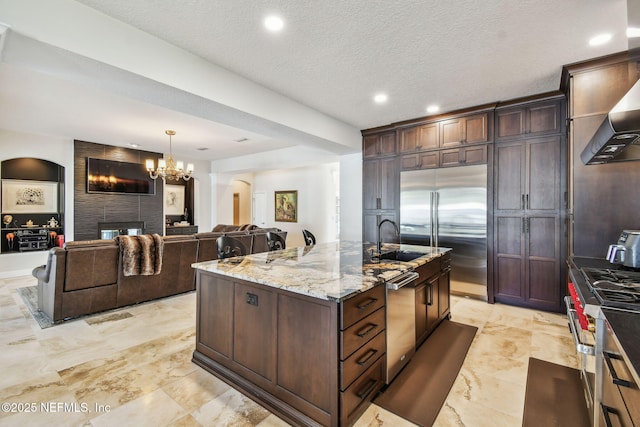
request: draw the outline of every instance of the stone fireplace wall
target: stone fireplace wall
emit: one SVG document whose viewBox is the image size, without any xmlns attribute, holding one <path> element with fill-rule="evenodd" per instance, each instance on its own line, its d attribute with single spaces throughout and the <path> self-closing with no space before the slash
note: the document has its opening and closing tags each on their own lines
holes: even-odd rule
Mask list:
<svg viewBox="0 0 640 427">
<path fill-rule="evenodd" d="M 84 240 L 99 239 L 98 222 L 114 222 L 145 221 L 145 233 L 154 233 L 163 234 L 163 197 L 164 191 L 162 179 L 156 180 L 156 195 L 106 194 L 87 193 L 86 186 L 87 171 L 85 158 L 89 157 L 136 163 L 144 163 L 147 158 L 159 159 L 162 154 L 75 140 L 74 145 L 74 240 Z"/>
</svg>

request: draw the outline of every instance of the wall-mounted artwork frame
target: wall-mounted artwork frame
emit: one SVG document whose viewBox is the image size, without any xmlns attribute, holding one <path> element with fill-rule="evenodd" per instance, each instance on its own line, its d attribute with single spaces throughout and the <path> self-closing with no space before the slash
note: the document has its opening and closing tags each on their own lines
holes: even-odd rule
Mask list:
<svg viewBox="0 0 640 427">
<path fill-rule="evenodd" d="M 183 215 L 185 208 L 185 186 L 180 185 L 164 184 L 164 197 L 165 215 Z"/>
<path fill-rule="evenodd" d="M 275 191 L 275 221 L 280 222 L 297 222 L 298 214 L 298 199 L 297 190 L 288 190 L 284 191 Z"/>
<path fill-rule="evenodd" d="M 58 213 L 58 182 L 48 181 L 22 180 L 10 180 L 6 179 L 2 181 L 2 212 L 13 213 Z"/>
</svg>

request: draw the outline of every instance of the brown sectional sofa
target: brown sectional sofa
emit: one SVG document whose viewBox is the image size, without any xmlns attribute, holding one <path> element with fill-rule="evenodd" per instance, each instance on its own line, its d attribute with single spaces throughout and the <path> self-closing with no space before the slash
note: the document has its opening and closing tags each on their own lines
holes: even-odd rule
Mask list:
<svg viewBox="0 0 640 427">
<path fill-rule="evenodd" d="M 286 238 L 286 232 L 275 229 L 255 229 L 250 231 L 208 232 L 191 235 L 163 236 L 164 245 L 161 273 L 150 276 L 124 276 L 119 245 L 115 239 L 105 240 L 73 241 L 67 242 L 64 248 L 55 247 L 50 249 L 46 265 L 36 267 L 31 274 L 38 279 L 38 308 L 54 322 L 59 322 L 66 319 L 94 313 L 195 290 L 195 270 L 190 266 L 195 262 L 217 259 L 217 238 L 223 235 L 230 235 L 242 241 L 249 253 L 266 252 L 266 232 L 272 230 Z"/>
</svg>

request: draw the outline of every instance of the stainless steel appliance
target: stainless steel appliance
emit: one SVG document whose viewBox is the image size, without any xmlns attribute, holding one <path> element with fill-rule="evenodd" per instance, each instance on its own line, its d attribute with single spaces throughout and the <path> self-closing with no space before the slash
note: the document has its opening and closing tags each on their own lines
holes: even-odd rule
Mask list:
<svg viewBox="0 0 640 427">
<path fill-rule="evenodd" d="M 640 230 L 623 230 L 618 240 L 617 244 L 609 246 L 607 258 L 611 263 L 617 264 L 621 264 L 626 267 L 633 268 L 640 268 Z"/>
<path fill-rule="evenodd" d="M 452 248 L 451 257 L 451 292 L 487 299 L 487 189 L 487 165 L 466 166 L 401 172 L 401 191 L 400 220 L 401 242 L 406 243 L 446 247 Z"/>
<path fill-rule="evenodd" d="M 569 286 L 572 296 L 565 299 L 571 328 L 576 344 L 576 349 L 581 362 L 581 377 L 583 381 L 585 396 L 594 427 L 602 427 L 609 424 L 603 421 L 609 418 L 610 403 L 606 392 L 610 387 L 611 377 L 607 375 L 607 364 L 612 363 L 606 359 L 611 357 L 611 351 L 607 351 L 606 346 L 607 335 L 612 334 L 603 311 L 612 311 L 640 316 L 640 271 L 612 269 L 607 260 L 589 259 L 583 266 L 573 260 L 569 271 L 571 280 Z"/>
<path fill-rule="evenodd" d="M 386 326 L 387 350 L 387 364 L 386 381 L 388 385 L 409 361 L 415 352 L 416 341 L 415 312 L 415 289 L 412 285 L 419 276 L 417 272 L 407 272 L 387 282 Z"/>
</svg>

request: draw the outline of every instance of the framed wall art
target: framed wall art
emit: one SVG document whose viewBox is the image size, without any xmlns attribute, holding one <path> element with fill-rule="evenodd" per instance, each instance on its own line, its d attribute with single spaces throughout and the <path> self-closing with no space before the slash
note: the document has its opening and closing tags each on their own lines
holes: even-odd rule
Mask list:
<svg viewBox="0 0 640 427">
<path fill-rule="evenodd" d="M 2 180 L 2 211 L 10 213 L 54 213 L 58 212 L 58 183 L 50 181 L 18 180 Z"/>
<path fill-rule="evenodd" d="M 275 221 L 284 222 L 297 222 L 298 211 L 297 208 L 297 190 L 290 190 L 286 191 L 275 191 Z"/>
<path fill-rule="evenodd" d="M 164 195 L 165 215 L 183 215 L 185 208 L 185 186 L 178 185 L 164 184 Z"/>
</svg>

